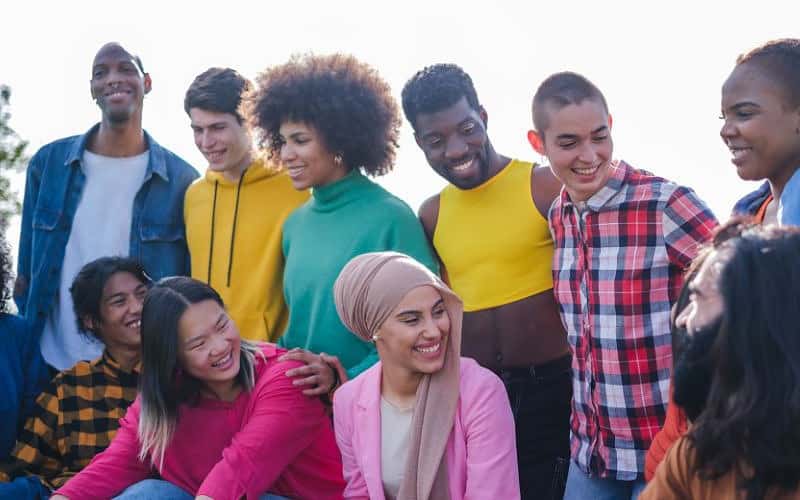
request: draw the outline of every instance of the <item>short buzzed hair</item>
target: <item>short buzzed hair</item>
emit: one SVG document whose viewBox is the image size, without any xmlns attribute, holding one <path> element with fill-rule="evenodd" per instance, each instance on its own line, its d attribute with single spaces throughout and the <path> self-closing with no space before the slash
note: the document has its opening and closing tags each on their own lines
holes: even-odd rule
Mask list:
<svg viewBox="0 0 800 500">
<path fill-rule="evenodd" d="M 800 39 L 785 38 L 770 41 L 738 57 L 736 62 L 737 66 L 747 63 L 756 64 L 761 69 L 763 74 L 784 90 L 784 96 L 791 107 L 800 106 Z"/>
<path fill-rule="evenodd" d="M 196 77 L 186 92 L 184 103 L 185 112 L 189 115 L 191 108 L 197 108 L 202 110 L 220 113 L 228 113 L 235 116 L 240 125 L 245 121 L 239 110 L 243 95 L 252 89 L 252 83 L 235 70 L 230 68 L 224 68 L 212 67 Z"/>
<path fill-rule="evenodd" d="M 549 76 L 538 88 L 533 98 L 532 109 L 534 127 L 541 136 L 549 125 L 549 116 L 546 106 L 552 106 L 557 110 L 570 105 L 578 105 L 587 99 L 596 100 L 602 104 L 608 114 L 608 106 L 602 93 L 592 82 L 582 75 L 572 72 L 561 72 Z"/>
</svg>

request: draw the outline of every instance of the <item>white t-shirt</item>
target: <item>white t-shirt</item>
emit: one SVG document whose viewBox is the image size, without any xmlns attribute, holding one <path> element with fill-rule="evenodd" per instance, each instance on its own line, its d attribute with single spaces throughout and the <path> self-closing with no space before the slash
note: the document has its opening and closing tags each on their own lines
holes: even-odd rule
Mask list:
<svg viewBox="0 0 800 500">
<path fill-rule="evenodd" d="M 90 360 L 100 356 L 103 347 L 100 342 L 87 339 L 78 332 L 72 301 L 69 289 L 77 273 L 86 264 L 103 256 L 128 256 L 134 199 L 143 182 L 148 162 L 149 151 L 136 156 L 117 158 L 98 155 L 86 150 L 82 158 L 82 169 L 86 179 L 82 195 L 76 210 L 66 248 L 62 267 L 58 294 L 46 319 L 40 343 L 42 354 L 47 363 L 59 370 L 70 368 L 79 360 Z"/>
<path fill-rule="evenodd" d="M 397 408 L 382 397 L 381 402 L 381 474 L 386 500 L 396 500 L 404 475 L 406 460 L 408 453 L 413 413 L 413 407 L 405 409 Z"/>
</svg>

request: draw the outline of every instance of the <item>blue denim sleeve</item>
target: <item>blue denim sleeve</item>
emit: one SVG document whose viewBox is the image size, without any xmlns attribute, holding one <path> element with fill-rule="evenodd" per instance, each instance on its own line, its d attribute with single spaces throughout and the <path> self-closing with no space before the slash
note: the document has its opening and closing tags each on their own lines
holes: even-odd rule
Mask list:
<svg viewBox="0 0 800 500">
<path fill-rule="evenodd" d="M 31 277 L 32 238 L 33 234 L 33 215 L 38 199 L 41 174 L 41 169 L 39 162 L 40 152 L 36 153 L 30 161 L 27 170 L 24 196 L 23 201 L 19 247 L 17 263 L 17 280 L 21 283 L 20 287 L 15 287 L 14 300 L 21 316 L 26 317 L 26 309 Z"/>
<path fill-rule="evenodd" d="M 778 212 L 779 225 L 789 225 L 800 226 L 800 168 L 798 168 L 785 186 L 780 198 Z"/>
</svg>

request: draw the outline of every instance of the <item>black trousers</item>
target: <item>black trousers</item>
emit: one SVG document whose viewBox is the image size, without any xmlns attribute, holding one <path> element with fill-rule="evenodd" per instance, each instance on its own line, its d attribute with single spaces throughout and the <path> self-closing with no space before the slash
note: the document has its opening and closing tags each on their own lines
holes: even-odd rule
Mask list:
<svg viewBox="0 0 800 500">
<path fill-rule="evenodd" d="M 571 355 L 563 357 L 538 366 L 502 370 L 498 373 L 506 387 L 515 421 L 520 485 L 523 500 L 562 500 L 570 459 L 570 444 L 569 439 L 572 390 Z"/>
</svg>

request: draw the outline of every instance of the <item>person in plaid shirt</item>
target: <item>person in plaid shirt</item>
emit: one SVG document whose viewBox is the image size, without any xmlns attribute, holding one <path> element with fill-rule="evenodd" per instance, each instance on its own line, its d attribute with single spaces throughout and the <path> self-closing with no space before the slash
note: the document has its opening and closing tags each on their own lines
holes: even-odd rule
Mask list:
<svg viewBox="0 0 800 500">
<path fill-rule="evenodd" d="M 139 374 L 140 346 L 140 325 L 142 305 L 150 280 L 141 265 L 129 258 L 105 257 L 85 265 L 77 275 L 70 289 L 80 331 L 104 345 L 103 355 L 92 361 L 81 361 L 72 367 L 57 374 L 37 399 L 32 414 L 27 421 L 8 460 L 0 464 L 0 499 L 36 499 L 49 497 L 50 491 L 61 486 L 90 462 L 93 457 L 109 445 L 119 426 L 119 420 L 136 397 Z"/>
<path fill-rule="evenodd" d="M 549 222 L 556 249 L 554 257 L 554 289 L 573 352 L 573 400 L 571 420 L 571 462 L 565 495 L 567 499 L 636 498 L 644 486 L 643 476 L 645 455 L 666 414 L 672 357 L 669 317 L 671 308 L 680 293 L 683 273 L 717 224 L 714 216 L 693 191 L 619 161 L 612 161 L 611 120 L 603 94 L 583 76 L 567 72 L 554 74 L 541 84 L 533 100 L 534 129 L 527 134 L 534 149 L 547 157 L 556 176 L 563 182 L 564 188 L 549 210 Z"/>
</svg>

